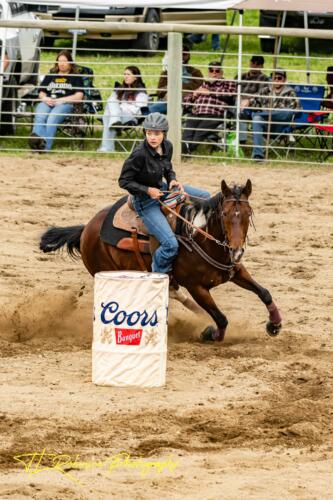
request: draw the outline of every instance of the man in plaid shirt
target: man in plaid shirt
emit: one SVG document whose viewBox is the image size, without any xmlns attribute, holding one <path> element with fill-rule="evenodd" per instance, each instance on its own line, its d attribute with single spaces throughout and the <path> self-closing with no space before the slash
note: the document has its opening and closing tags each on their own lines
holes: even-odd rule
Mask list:
<svg viewBox="0 0 333 500">
<path fill-rule="evenodd" d="M 295 112 L 299 107 L 299 102 L 294 91 L 290 86 L 286 84 L 287 76 L 285 71 L 281 69 L 276 69 L 272 75 L 272 82 L 268 83 L 254 96 L 246 102 L 242 103 L 246 108 L 242 113 L 241 117 L 248 120 L 252 118 L 253 138 L 253 144 L 254 144 L 252 156 L 254 160 L 261 161 L 264 159 L 264 135 L 268 129 L 268 124 L 270 121 L 270 136 L 275 136 L 281 134 L 286 127 L 288 123 L 290 123 Z M 244 135 L 248 123 L 240 121 L 240 130 Z"/>
<path fill-rule="evenodd" d="M 234 104 L 236 92 L 236 87 L 235 82 L 224 80 L 223 73 L 220 62 L 215 61 L 209 64 L 208 69 L 208 77 L 199 88 L 185 97 L 183 103 L 185 112 L 191 112 L 184 125 L 183 142 L 182 148 L 184 154 L 191 154 L 198 145 L 197 143 L 202 142 L 220 125 L 223 120 L 226 109 L 232 107 Z"/>
</svg>

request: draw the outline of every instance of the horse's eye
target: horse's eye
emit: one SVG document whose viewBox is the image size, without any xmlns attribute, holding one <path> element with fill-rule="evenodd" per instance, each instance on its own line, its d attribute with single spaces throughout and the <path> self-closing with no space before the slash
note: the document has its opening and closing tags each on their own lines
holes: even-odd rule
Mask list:
<svg viewBox="0 0 333 500">
<path fill-rule="evenodd" d="M 223 217 L 226 217 L 227 216 L 227 212 L 225 211 L 223 211 L 222 214 Z"/>
</svg>

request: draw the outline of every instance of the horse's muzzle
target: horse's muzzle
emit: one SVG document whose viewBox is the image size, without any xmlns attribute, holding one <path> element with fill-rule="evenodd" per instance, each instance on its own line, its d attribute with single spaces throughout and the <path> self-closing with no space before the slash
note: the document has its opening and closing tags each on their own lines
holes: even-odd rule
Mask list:
<svg viewBox="0 0 333 500">
<path fill-rule="evenodd" d="M 235 249 L 230 248 L 229 253 L 230 251 L 230 257 L 232 262 L 235 263 L 239 263 L 244 253 L 244 248 L 240 247 L 239 247 Z"/>
</svg>

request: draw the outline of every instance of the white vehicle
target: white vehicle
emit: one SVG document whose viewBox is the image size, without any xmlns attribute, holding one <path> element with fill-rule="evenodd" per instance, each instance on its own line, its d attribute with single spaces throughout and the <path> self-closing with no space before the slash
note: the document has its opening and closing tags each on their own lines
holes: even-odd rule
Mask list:
<svg viewBox="0 0 333 500">
<path fill-rule="evenodd" d="M 18 105 L 19 105 L 18 94 L 23 86 L 29 83 L 35 85 L 38 80 L 40 51 L 40 47 L 42 36 L 42 30 L 38 29 L 14 28 L 0 28 L 0 44 L 2 59 L 4 61 L 8 58 L 9 62 L 7 67 L 1 75 L 2 93 L 0 90 L 0 107 L 1 113 L 0 128 L 1 134 L 11 134 L 15 132 L 15 116 Z M 28 10 L 27 6 L 18 2 L 9 2 L 4 0 L 0 0 L 0 15 L 1 19 L 12 20 L 33 20 L 37 17 Z M 7 64 L 3 62 L 2 67 Z"/>
</svg>

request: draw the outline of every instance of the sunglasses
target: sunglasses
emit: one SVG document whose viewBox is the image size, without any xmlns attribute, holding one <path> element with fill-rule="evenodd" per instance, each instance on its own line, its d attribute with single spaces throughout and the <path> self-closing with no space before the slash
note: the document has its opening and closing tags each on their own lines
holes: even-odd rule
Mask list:
<svg viewBox="0 0 333 500">
<path fill-rule="evenodd" d="M 274 76 L 273 80 L 279 81 L 283 81 L 284 79 L 284 77 L 282 76 Z"/>
<path fill-rule="evenodd" d="M 220 73 L 221 71 L 221 69 L 215 68 L 209 68 L 209 72 L 214 73 Z"/>
</svg>

